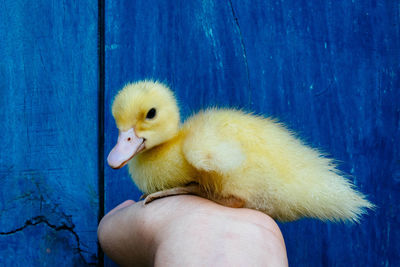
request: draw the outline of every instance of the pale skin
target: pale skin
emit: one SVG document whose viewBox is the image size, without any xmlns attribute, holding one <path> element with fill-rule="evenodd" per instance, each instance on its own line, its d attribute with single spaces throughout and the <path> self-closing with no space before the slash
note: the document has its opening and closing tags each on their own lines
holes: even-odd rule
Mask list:
<svg viewBox="0 0 400 267">
<path fill-rule="evenodd" d="M 224 207 L 209 200 L 195 196 L 187 195 L 180 195 L 157 199 L 146 205 L 142 201 L 136 203 L 130 200 L 124 202 L 111 211 L 101 220 L 98 230 L 99 241 L 104 251 L 109 257 L 122 266 L 288 266 L 285 246 L 283 238 L 278 226 L 272 218 L 255 210 Z"/>
</svg>

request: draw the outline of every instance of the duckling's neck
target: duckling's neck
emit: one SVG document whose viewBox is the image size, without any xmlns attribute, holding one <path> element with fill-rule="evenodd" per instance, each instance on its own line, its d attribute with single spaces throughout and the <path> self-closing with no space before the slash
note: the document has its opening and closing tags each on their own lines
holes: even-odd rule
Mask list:
<svg viewBox="0 0 400 267">
<path fill-rule="evenodd" d="M 181 156 L 183 157 L 180 152 L 181 150 L 180 148 L 182 143 L 182 139 L 181 139 L 179 134 L 178 134 L 173 137 L 165 142 L 154 147 L 139 154 L 136 158 L 142 162 L 140 163 L 144 163 L 144 161 L 149 162 L 164 159 L 164 157 L 177 157 Z"/>
<path fill-rule="evenodd" d="M 193 177 L 195 177 L 195 170 L 185 159 L 182 152 L 183 134 L 179 132 L 176 136 L 164 143 L 141 153 L 133 158 L 129 165 L 129 170 L 136 185 L 145 193 L 150 193 L 174 187 L 185 185 L 193 181 Z"/>
</svg>

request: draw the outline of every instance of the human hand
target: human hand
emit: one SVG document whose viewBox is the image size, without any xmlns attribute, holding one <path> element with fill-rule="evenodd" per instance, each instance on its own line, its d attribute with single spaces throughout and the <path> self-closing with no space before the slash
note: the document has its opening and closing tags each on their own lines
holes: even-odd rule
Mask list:
<svg viewBox="0 0 400 267">
<path fill-rule="evenodd" d="M 260 212 L 248 209 L 237 209 L 225 207 L 203 198 L 187 195 L 181 195 L 159 199 L 145 206 L 142 202 L 125 201 L 107 214 L 101 221 L 98 230 L 99 241 L 104 251 L 109 257 L 122 266 L 288 266 L 284 241 L 279 228 L 272 218 Z"/>
</svg>

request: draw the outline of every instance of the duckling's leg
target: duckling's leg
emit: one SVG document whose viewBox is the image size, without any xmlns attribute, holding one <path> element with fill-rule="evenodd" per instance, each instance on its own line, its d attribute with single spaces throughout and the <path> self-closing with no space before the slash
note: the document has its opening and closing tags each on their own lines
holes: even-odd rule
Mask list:
<svg viewBox="0 0 400 267">
<path fill-rule="evenodd" d="M 233 208 L 243 208 L 245 204 L 245 201 L 237 197 L 233 196 L 228 196 L 230 197 L 220 197 L 208 198 L 211 200 L 221 205 Z"/>
<path fill-rule="evenodd" d="M 144 205 L 145 205 L 157 199 L 170 196 L 186 194 L 196 195 L 213 201 L 224 206 L 235 208 L 242 208 L 245 204 L 244 200 L 234 196 L 223 197 L 219 196 L 211 195 L 204 190 L 196 183 L 191 183 L 186 186 L 173 188 L 162 191 L 156 192 L 149 195 L 144 195 L 140 198 L 144 198 Z"/>
<path fill-rule="evenodd" d="M 183 187 L 177 187 L 161 191 L 156 192 L 148 195 L 143 195 L 141 198 L 145 197 L 144 201 L 144 205 L 145 205 L 157 199 L 165 197 L 177 195 L 188 194 L 196 195 L 207 198 L 206 195 L 207 195 L 205 191 L 201 189 L 199 185 L 194 183 L 192 183 L 188 185 Z"/>
</svg>

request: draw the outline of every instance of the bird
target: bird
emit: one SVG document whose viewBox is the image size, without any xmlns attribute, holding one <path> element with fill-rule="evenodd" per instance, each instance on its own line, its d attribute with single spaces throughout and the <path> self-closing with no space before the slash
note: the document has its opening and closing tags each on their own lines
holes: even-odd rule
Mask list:
<svg viewBox="0 0 400 267">
<path fill-rule="evenodd" d="M 338 169 L 335 160 L 324 155 L 316 149 L 307 145 L 283 124 L 274 119 L 231 108 L 207 108 L 191 116 L 182 123 L 176 97 L 169 87 L 163 83 L 152 80 L 143 80 L 127 84 L 118 92 L 113 101 L 111 111 L 119 131 L 117 143 L 108 156 L 107 161 L 111 168 L 118 169 L 128 164 L 129 172 L 135 184 L 144 193 L 146 205 L 159 198 L 183 194 L 194 194 L 228 207 L 253 209 L 261 211 L 279 221 L 286 222 L 306 217 L 335 222 L 358 222 L 362 216 L 375 207 L 362 193 L 358 192 L 349 178 Z"/>
</svg>

